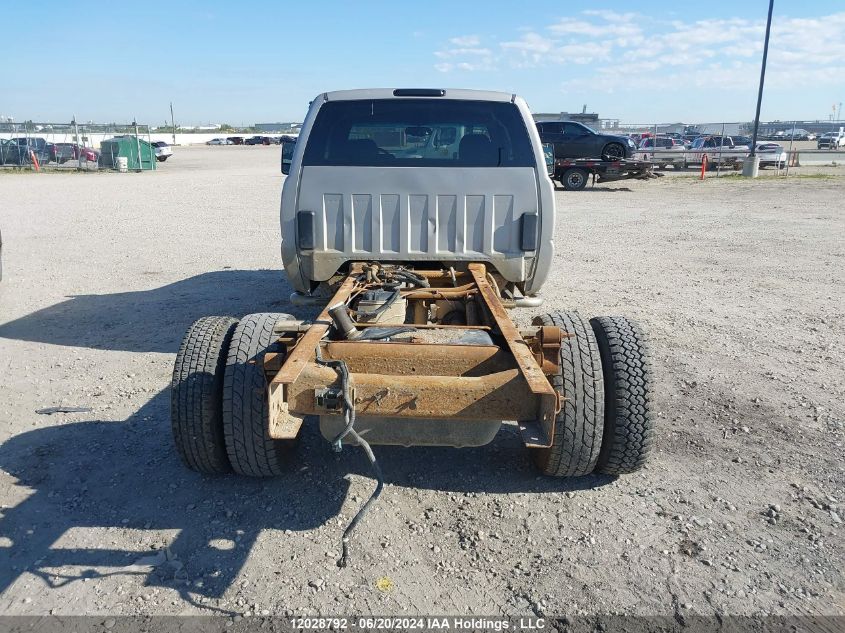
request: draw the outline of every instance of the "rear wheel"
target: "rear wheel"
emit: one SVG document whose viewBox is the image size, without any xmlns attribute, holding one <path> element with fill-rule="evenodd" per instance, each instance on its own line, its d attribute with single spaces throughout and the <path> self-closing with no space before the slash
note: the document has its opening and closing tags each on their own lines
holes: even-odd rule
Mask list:
<svg viewBox="0 0 845 633">
<path fill-rule="evenodd" d="M 625 149 L 620 143 L 610 143 L 604 147 L 601 154 L 602 160 L 609 161 L 616 161 L 624 159 L 625 155 Z"/>
<path fill-rule="evenodd" d="M 553 443 L 550 448 L 532 449 L 534 461 L 544 474 L 554 476 L 580 476 L 593 472 L 601 449 L 604 424 L 604 398 L 602 368 L 596 340 L 592 330 L 577 313 L 557 312 L 536 317 L 533 321 L 534 325 L 559 327 L 563 334 L 560 353 L 560 365 L 556 374 L 549 376 L 549 380 L 562 399 L 561 409 L 556 419 Z"/>
<path fill-rule="evenodd" d="M 643 466 L 652 447 L 654 438 L 653 418 L 651 408 L 652 374 L 650 357 L 646 340 L 640 327 L 635 321 L 622 317 L 597 317 L 590 320 L 597 341 L 603 370 L 605 395 L 603 443 L 596 467 L 597 472 L 613 475 L 619 475 L 634 472 Z"/>
<path fill-rule="evenodd" d="M 561 183 L 566 190 L 573 191 L 582 190 L 586 187 L 588 180 L 588 173 L 585 169 L 579 168 L 570 168 L 565 170 L 561 178 Z"/>
<path fill-rule="evenodd" d="M 171 427 L 177 451 L 185 464 L 193 470 L 208 474 L 223 474 L 231 471 L 224 440 L 222 417 L 222 392 L 225 366 L 230 339 L 237 323 L 235 318 L 212 316 L 199 319 L 188 330 L 177 353 L 171 384 Z"/>
<path fill-rule="evenodd" d="M 233 334 L 226 363 L 223 396 L 223 427 L 227 453 L 233 469 L 239 474 L 257 477 L 268 477 L 282 474 L 285 470 L 286 457 L 294 442 L 269 438 L 267 384 L 263 369 L 263 361 L 265 353 L 284 351 L 275 343 L 278 338 L 273 332 L 274 323 L 283 320 L 295 320 L 291 315 L 275 313 L 258 313 L 245 316 L 238 324 Z"/>
</svg>

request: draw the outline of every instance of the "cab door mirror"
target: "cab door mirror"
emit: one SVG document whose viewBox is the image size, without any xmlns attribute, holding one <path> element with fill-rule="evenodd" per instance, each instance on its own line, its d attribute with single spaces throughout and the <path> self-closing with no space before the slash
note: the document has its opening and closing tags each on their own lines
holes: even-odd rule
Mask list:
<svg viewBox="0 0 845 633">
<path fill-rule="evenodd" d="M 555 171 L 554 143 L 543 143 L 542 145 L 546 166 L 548 176 L 553 176 Z"/>
<path fill-rule="evenodd" d="M 295 147 L 295 142 L 283 141 L 281 144 L 281 173 L 287 176 L 290 172 L 292 160 Z"/>
</svg>

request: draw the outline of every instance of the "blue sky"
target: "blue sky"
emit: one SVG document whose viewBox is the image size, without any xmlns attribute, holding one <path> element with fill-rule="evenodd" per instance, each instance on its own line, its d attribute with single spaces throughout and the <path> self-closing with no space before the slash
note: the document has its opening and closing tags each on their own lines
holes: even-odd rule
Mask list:
<svg viewBox="0 0 845 633">
<path fill-rule="evenodd" d="M 483 2 L 427 0 L 423 2 L 191 2 L 10 2 L 3 7 L 4 51 L 18 51 L 13 63 L 8 55 L 0 68 L 0 115 L 41 121 L 88 120 L 103 122 L 137 120 L 155 125 L 164 123 L 173 100 L 178 124 L 301 120 L 308 102 L 321 91 L 357 87 L 464 87 L 506 90 L 526 97 L 533 111 L 555 112 L 587 110 L 628 122 L 749 120 L 754 113 L 767 0 L 687 2 L 606 1 L 602 3 L 564 2 Z M 762 119 L 828 118 L 832 105 L 845 100 L 845 2 L 841 0 L 776 1 Z"/>
</svg>

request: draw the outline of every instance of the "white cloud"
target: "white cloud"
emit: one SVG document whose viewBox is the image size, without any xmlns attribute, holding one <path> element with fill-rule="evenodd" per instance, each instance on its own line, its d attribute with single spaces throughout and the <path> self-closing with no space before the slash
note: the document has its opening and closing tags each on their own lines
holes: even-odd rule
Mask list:
<svg viewBox="0 0 845 633">
<path fill-rule="evenodd" d="M 480 37 L 476 35 L 467 35 L 463 36 L 454 37 L 449 40 L 449 43 L 455 46 L 462 47 L 476 47 L 480 45 Z"/>
<path fill-rule="evenodd" d="M 460 56 L 491 56 L 491 50 L 484 48 L 454 48 L 444 50 L 436 51 L 435 55 L 440 58 L 446 58 Z"/>
<path fill-rule="evenodd" d="M 690 21 L 661 19 L 637 14 L 595 9 L 532 28 L 514 28 L 512 35 L 497 42 L 474 35 L 453 36 L 435 53 L 437 70 L 444 72 L 579 65 L 587 71 L 575 72 L 563 85 L 564 89 L 588 92 L 616 92 L 633 89 L 682 91 L 690 87 L 714 87 L 717 92 L 737 88 L 745 90 L 757 83 L 765 22 L 761 20 L 726 18 Z M 822 82 L 832 82 L 845 87 L 841 61 L 845 56 L 845 12 L 814 18 L 775 17 L 772 27 L 766 83 L 769 88 L 798 88 Z"/>
<path fill-rule="evenodd" d="M 435 70 L 446 73 L 454 70 L 473 71 L 495 70 L 493 51 L 488 48 L 481 46 L 481 38 L 476 35 L 466 35 L 449 38 L 447 46 L 434 52 L 435 57 L 442 60 L 447 60 L 435 64 Z"/>
</svg>

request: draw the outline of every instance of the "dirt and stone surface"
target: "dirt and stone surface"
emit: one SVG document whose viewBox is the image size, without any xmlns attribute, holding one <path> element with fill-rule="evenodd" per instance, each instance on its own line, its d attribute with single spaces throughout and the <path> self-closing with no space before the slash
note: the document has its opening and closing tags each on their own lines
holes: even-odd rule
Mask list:
<svg viewBox="0 0 845 633">
<path fill-rule="evenodd" d="M 201 315 L 280 311 L 310 316 L 287 303 L 290 290 L 280 269 L 278 147 L 181 148 L 154 174 L 0 174 L 0 221 L 4 255 L 0 304 L 0 613 L 11 614 L 485 614 L 756 614 L 845 614 L 845 461 L 845 287 L 845 171 L 812 178 L 746 180 L 678 178 L 608 184 L 581 193 L 558 192 L 555 270 L 544 290 L 547 310 L 577 309 L 585 316 L 623 313 L 639 319 L 651 336 L 656 376 L 657 447 L 648 468 L 632 476 L 551 480 L 537 475 L 514 427 L 505 426 L 491 445 L 475 449 L 375 448 L 387 481 L 383 496 L 354 537 L 349 568 L 337 568 L 341 531 L 375 485 L 363 455 L 353 448 L 335 455 L 312 427 L 306 431 L 288 475 L 271 480 L 202 477 L 183 468 L 172 445 L 169 424 L 169 380 L 175 352 L 187 326 Z M 91 407 L 91 412 L 39 414 L 35 410 L 55 406 Z"/>
</svg>

